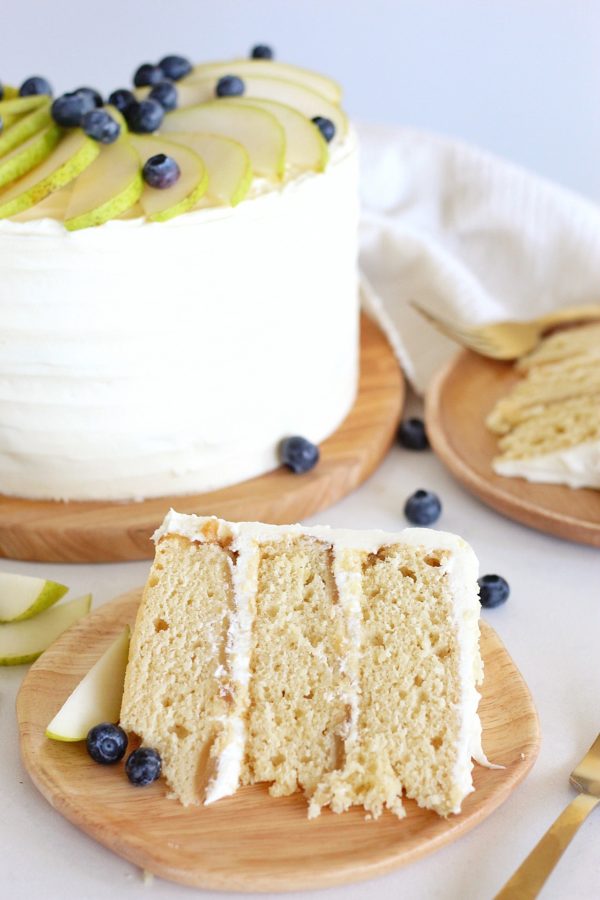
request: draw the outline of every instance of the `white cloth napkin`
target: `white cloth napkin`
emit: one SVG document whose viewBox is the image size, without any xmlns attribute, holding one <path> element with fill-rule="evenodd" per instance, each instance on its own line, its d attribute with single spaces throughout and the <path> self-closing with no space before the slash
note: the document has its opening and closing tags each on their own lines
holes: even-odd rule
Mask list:
<svg viewBox="0 0 600 900">
<path fill-rule="evenodd" d="M 472 325 L 505 319 L 529 319 L 563 306 L 600 302 L 600 207 L 525 170 L 458 141 L 405 128 L 365 125 L 358 128 L 361 142 L 361 184 L 362 208 L 360 261 L 364 303 L 384 328 L 410 381 L 418 392 L 423 392 L 437 369 L 456 351 L 456 345 L 430 326 L 410 305 L 411 298 L 453 322 Z"/>
</svg>

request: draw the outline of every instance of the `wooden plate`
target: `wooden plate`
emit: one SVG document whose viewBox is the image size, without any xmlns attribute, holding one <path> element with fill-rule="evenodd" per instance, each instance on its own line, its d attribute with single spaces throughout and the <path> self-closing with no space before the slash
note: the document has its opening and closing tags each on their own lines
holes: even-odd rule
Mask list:
<svg viewBox="0 0 600 900">
<path fill-rule="evenodd" d="M 146 870 L 167 879 L 196 887 L 234 891 L 280 891 L 318 888 L 373 877 L 410 862 L 461 836 L 491 813 L 527 774 L 536 759 L 539 747 L 538 719 L 526 684 L 493 629 L 482 623 L 482 646 L 486 675 L 481 706 L 485 750 L 492 761 L 507 766 L 502 771 L 474 766 L 475 792 L 464 801 L 462 815 L 443 819 L 407 800 L 407 817 L 400 822 L 388 812 L 376 821 L 365 821 L 364 811 L 356 808 L 340 816 L 325 810 L 317 819 L 308 821 L 306 801 L 298 794 L 285 798 L 270 798 L 264 785 L 242 788 L 235 796 L 206 807 L 183 808 L 177 801 L 167 800 L 162 780 L 144 789 L 129 786 L 121 765 L 101 768 L 90 760 L 82 743 L 62 744 L 45 738 L 45 728 L 74 687 L 126 623 L 133 623 L 141 591 L 133 591 L 98 609 L 70 629 L 32 666 L 21 687 L 17 707 L 23 762 L 33 781 L 55 809 L 108 848 Z"/>
<path fill-rule="evenodd" d="M 16 559 L 58 562 L 99 562 L 152 558 L 154 548 L 149 539 L 171 506 L 180 512 L 214 515 L 231 520 L 263 521 L 275 524 L 294 523 L 336 502 L 360 485 L 380 463 L 392 443 L 404 403 L 404 380 L 393 351 L 384 335 L 374 322 L 363 315 L 361 320 L 360 379 L 355 405 L 337 431 L 321 445 L 321 460 L 313 471 L 298 477 L 282 467 L 267 474 L 214 492 L 190 496 L 167 496 L 141 502 L 72 502 L 34 501 L 0 496 L 0 555 Z"/>
<path fill-rule="evenodd" d="M 531 483 L 521 478 L 508 478 L 496 475 L 491 466 L 493 457 L 497 455 L 497 437 L 485 427 L 485 419 L 499 398 L 509 393 L 518 378 L 512 364 L 488 359 L 466 350 L 459 353 L 432 383 L 426 399 L 426 419 L 428 435 L 435 451 L 458 480 L 483 501 L 508 517 L 538 530 L 571 540 L 600 547 L 600 491 L 589 489 L 572 489 L 567 486 Z"/>
</svg>

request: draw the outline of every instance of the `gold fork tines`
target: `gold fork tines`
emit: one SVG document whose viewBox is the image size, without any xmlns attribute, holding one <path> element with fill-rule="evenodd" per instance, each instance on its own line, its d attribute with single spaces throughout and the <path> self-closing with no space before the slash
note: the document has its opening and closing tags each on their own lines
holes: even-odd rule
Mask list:
<svg viewBox="0 0 600 900">
<path fill-rule="evenodd" d="M 511 878 L 493 900 L 535 900 L 549 876 L 579 828 L 593 809 L 600 803 L 600 734 L 588 752 L 570 775 L 570 783 L 581 792 L 558 817 Z"/>
</svg>

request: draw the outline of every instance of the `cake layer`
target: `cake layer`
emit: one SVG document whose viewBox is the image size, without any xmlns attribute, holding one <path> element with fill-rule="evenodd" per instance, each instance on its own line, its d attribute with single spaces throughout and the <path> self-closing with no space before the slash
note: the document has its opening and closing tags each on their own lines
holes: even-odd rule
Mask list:
<svg viewBox="0 0 600 900">
<path fill-rule="evenodd" d="M 0 482 L 4 494 L 45 499 L 126 499 L 207 491 L 264 473 L 278 465 L 277 446 L 282 437 L 299 433 L 318 443 L 334 431 L 350 409 L 356 392 L 358 351 L 357 221 L 357 152 L 353 133 L 333 150 L 326 171 L 289 177 L 282 186 L 257 182 L 254 197 L 234 208 L 200 209 L 160 224 L 131 219 L 70 233 L 56 220 L 0 221 Z"/>
</svg>

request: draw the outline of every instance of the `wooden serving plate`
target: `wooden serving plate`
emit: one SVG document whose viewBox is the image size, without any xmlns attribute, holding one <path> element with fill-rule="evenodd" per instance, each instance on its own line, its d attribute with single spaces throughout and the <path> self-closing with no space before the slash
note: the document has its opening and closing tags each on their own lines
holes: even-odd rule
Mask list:
<svg viewBox="0 0 600 900">
<path fill-rule="evenodd" d="M 533 766 L 540 745 L 538 719 L 526 684 L 494 631 L 482 622 L 482 649 L 486 674 L 480 710 L 483 724 L 484 746 L 490 760 L 507 768 L 495 770 L 474 766 L 475 792 L 466 798 L 461 815 L 443 819 L 407 800 L 407 817 L 400 821 L 388 812 L 376 821 L 366 821 L 363 810 L 356 808 L 339 816 L 325 810 L 317 819 L 308 820 L 306 801 L 298 794 L 285 798 L 271 798 L 264 785 L 247 787 L 209 807 L 186 808 L 165 797 L 166 789 L 162 780 L 145 789 L 130 786 L 121 765 L 101 767 L 91 761 L 83 743 L 60 743 L 45 738 L 45 728 L 74 687 L 127 622 L 133 623 L 141 594 L 139 590 L 124 595 L 87 616 L 58 639 L 31 668 L 16 700 L 23 762 L 37 788 L 57 811 L 112 851 L 162 878 L 201 888 L 234 891 L 281 891 L 319 888 L 378 876 L 435 850 L 470 830 L 502 803 Z"/>
<path fill-rule="evenodd" d="M 508 394 L 518 379 L 512 364 L 489 359 L 464 349 L 438 375 L 429 389 L 426 400 L 426 421 L 428 436 L 435 451 L 458 480 L 487 504 L 508 517 L 534 528 L 569 540 L 600 547 L 600 491 L 589 489 L 572 489 L 565 485 L 535 484 L 520 478 L 509 478 L 496 475 L 492 468 L 492 458 L 497 455 L 497 436 L 486 428 L 485 419 L 499 398 Z"/>
<path fill-rule="evenodd" d="M 167 496 L 139 502 L 74 502 L 36 501 L 0 496 L 0 556 L 25 560 L 83 563 L 145 559 L 154 555 L 150 537 L 171 506 L 180 512 L 212 515 L 231 520 L 265 521 L 274 524 L 294 523 L 338 501 L 365 481 L 383 459 L 393 441 L 404 403 L 404 380 L 392 349 L 383 333 L 373 321 L 364 315 L 361 320 L 360 377 L 355 405 L 336 432 L 320 445 L 321 459 L 313 471 L 299 476 L 282 467 L 262 476 L 217 491 L 189 496 Z"/>
</svg>

